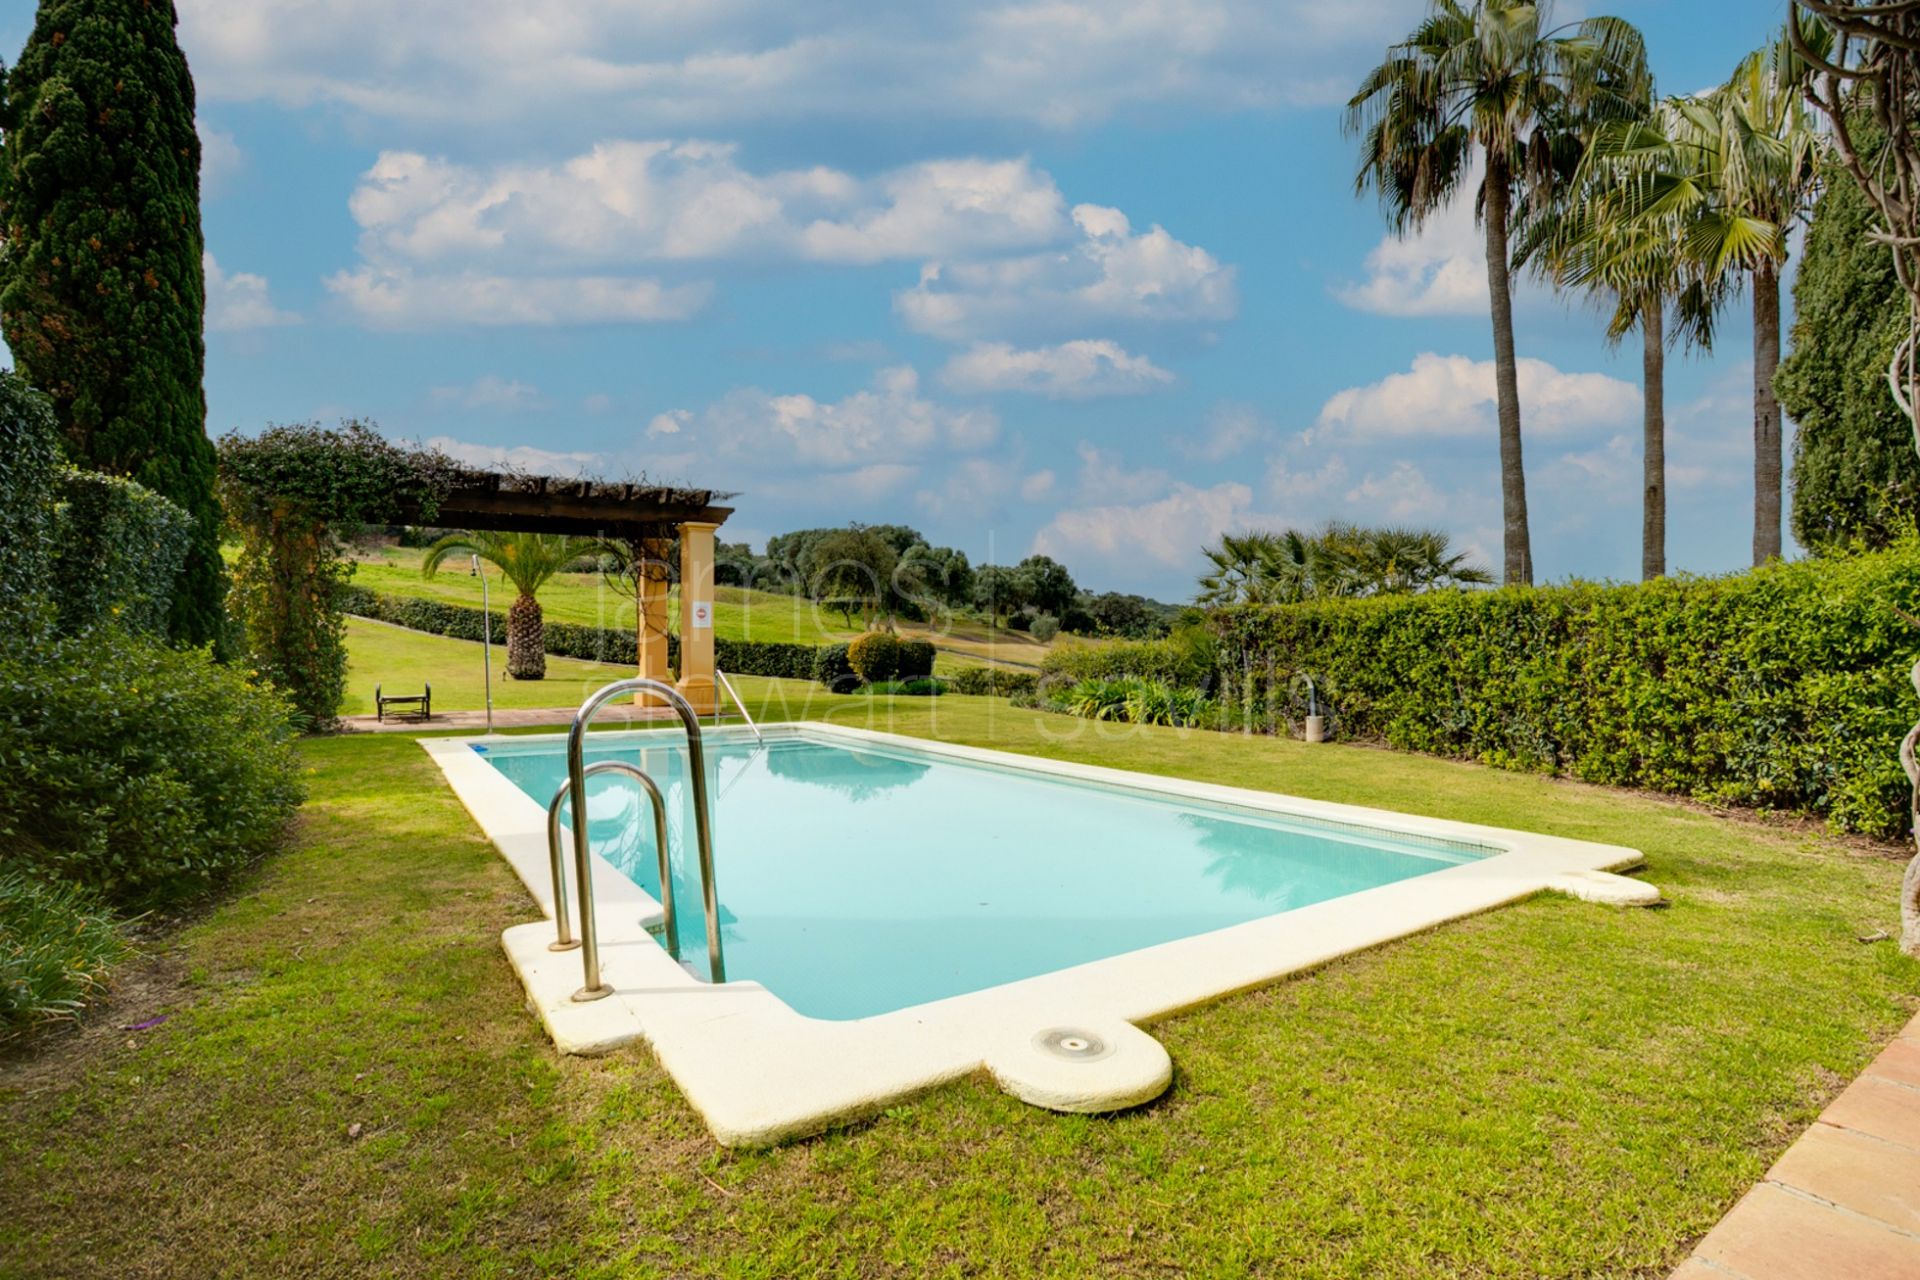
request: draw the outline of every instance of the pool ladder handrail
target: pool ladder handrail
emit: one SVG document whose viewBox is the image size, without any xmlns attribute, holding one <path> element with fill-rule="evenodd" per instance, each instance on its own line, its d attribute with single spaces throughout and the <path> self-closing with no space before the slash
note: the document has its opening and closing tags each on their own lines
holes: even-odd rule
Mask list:
<svg viewBox="0 0 1920 1280">
<path fill-rule="evenodd" d="M 743 719 L 761 745 L 765 743 L 764 735 L 753 718 L 726 674 L 716 666 L 715 675 L 718 681 L 739 711 Z M 718 719 L 718 709 L 716 703 L 716 722 Z"/>
<path fill-rule="evenodd" d="M 654 821 L 665 945 L 670 957 L 680 959 L 668 842 L 665 800 L 659 788 L 645 770 L 626 761 L 608 760 L 587 765 L 584 775 L 589 779 L 597 775 L 615 773 L 631 777 L 650 800 Z M 553 889 L 557 938 L 548 948 L 557 952 L 581 947 L 581 940 L 572 936 L 568 915 L 564 860 L 561 847 L 560 824 L 561 807 L 571 793 L 571 778 L 560 782 L 548 808 L 547 830 Z"/>
<path fill-rule="evenodd" d="M 568 731 L 567 756 L 571 820 L 585 985 L 572 996 L 575 1001 L 591 1001 L 611 994 L 613 988 L 601 979 L 593 898 L 590 842 L 586 818 L 586 789 L 585 738 L 594 715 L 611 699 L 641 692 L 661 698 L 677 713 L 687 733 L 689 778 L 706 928 L 711 981 L 725 983 L 703 743 L 698 716 L 686 699 L 672 684 L 637 676 L 610 683 L 585 698 Z"/>
</svg>

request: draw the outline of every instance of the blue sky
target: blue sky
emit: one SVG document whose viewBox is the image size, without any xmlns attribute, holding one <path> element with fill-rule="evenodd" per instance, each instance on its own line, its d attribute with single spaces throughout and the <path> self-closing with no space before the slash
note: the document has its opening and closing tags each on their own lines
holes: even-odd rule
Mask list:
<svg viewBox="0 0 1920 1280">
<path fill-rule="evenodd" d="M 1499 516 L 1488 331 L 1477 234 L 1459 210 L 1409 242 L 1392 242 L 1373 202 L 1352 196 L 1354 144 L 1340 133 L 1340 106 L 1358 78 L 1421 13 L 1421 0 L 1003 0 L 993 5 L 535 0 L 178 0 L 200 97 L 209 275 L 209 431 L 355 415 L 478 461 L 501 457 L 542 471 L 631 473 L 740 491 L 729 539 L 850 520 L 908 522 L 982 560 L 1051 552 L 1087 586 L 1188 599 L 1203 543 L 1224 530 L 1344 519 L 1437 525 L 1497 564 Z M 1535 560 L 1542 577 L 1632 577 L 1638 570 L 1638 347 L 1608 351 L 1596 315 L 1529 286 L 1517 303 Z M 1713 358 L 1669 362 L 1670 564 L 1699 572 L 1739 567 L 1750 543 L 1750 329 L 1736 305 Z M 1664 90 L 1710 85 L 1784 17 L 1784 2 L 1638 2 L 1606 7 L 1642 27 Z M 0 50 L 18 50 L 31 20 L 23 1 L 0 13 Z"/>
</svg>

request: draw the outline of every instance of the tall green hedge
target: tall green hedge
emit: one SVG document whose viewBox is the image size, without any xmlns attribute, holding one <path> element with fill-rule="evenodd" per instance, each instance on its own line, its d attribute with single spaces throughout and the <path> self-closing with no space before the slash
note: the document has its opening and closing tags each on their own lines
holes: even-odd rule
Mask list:
<svg viewBox="0 0 1920 1280">
<path fill-rule="evenodd" d="M 57 480 L 57 529 L 51 588 L 61 629 L 70 634 L 112 622 L 136 631 L 157 635 L 165 633 L 176 583 L 195 535 L 193 519 L 184 509 L 144 486 L 120 477 L 68 469 Z"/>
<path fill-rule="evenodd" d="M 1508 768 L 1558 772 L 1601 784 L 1649 788 L 1715 802 L 1814 813 L 1841 829 L 1894 838 L 1908 828 L 1908 787 L 1895 751 L 1919 711 L 1907 674 L 1920 649 L 1920 629 L 1900 615 L 1920 612 L 1920 547 L 1910 542 L 1882 553 L 1781 564 L 1722 578 L 1670 578 L 1627 586 L 1576 585 L 1226 609 L 1216 614 L 1224 693 L 1248 727 L 1270 727 L 1298 700 L 1298 673 L 1310 674 L 1347 735 Z"/>
<path fill-rule="evenodd" d="M 47 588 L 54 531 L 54 509 L 49 499 L 59 464 L 56 424 L 49 401 L 13 372 L 0 370 L 0 614 L 18 620 L 24 618 Z"/>
<path fill-rule="evenodd" d="M 203 242 L 199 198 L 200 145 L 194 124 L 194 84 L 177 38 L 173 0 L 41 0 L 32 30 L 0 87 L 0 326 L 21 372 L 49 396 L 70 458 L 83 467 L 129 476 L 186 508 L 195 522 L 186 567 L 171 605 L 170 634 L 192 645 L 225 638 L 215 450 L 205 431 Z"/>
<path fill-rule="evenodd" d="M 485 613 L 479 609 L 431 600 L 378 593 L 367 588 L 347 586 L 340 595 L 341 609 L 347 613 L 437 635 L 476 641 L 483 638 Z M 715 639 L 716 664 L 726 673 L 800 679 L 813 678 L 816 647 L 799 644 Z M 634 665 L 637 661 L 636 635 L 629 629 L 600 628 L 550 621 L 545 623 L 545 647 L 548 654 L 619 665 Z M 496 642 L 505 643 L 507 616 L 504 611 L 493 611 L 492 635 Z M 669 636 L 669 662 L 678 667 L 678 638 Z"/>
</svg>

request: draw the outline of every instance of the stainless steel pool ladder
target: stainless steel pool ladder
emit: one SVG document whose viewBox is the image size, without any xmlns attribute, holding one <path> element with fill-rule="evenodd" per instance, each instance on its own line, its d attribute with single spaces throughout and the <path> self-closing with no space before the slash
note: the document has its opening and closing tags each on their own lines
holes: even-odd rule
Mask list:
<svg viewBox="0 0 1920 1280">
<path fill-rule="evenodd" d="M 743 701 L 724 672 L 716 667 L 715 674 L 718 681 L 738 709 L 743 719 L 761 745 L 765 743 L 764 736 L 752 717 Z M 716 723 L 718 720 L 718 708 L 716 704 Z"/>
<path fill-rule="evenodd" d="M 614 682 L 594 692 L 583 702 L 569 729 L 567 748 L 568 778 L 562 789 L 569 796 L 577 894 L 580 905 L 580 938 L 585 984 L 572 998 L 580 1002 L 602 998 L 614 990 L 601 979 L 593 898 L 590 843 L 586 811 L 586 779 L 590 771 L 584 760 L 585 737 L 593 717 L 609 700 L 639 692 L 658 696 L 674 709 L 687 731 L 688 769 L 704 911 L 711 981 L 721 984 L 725 979 L 702 734 L 697 714 L 674 686 L 660 681 L 635 677 Z M 670 878 L 664 834 L 664 804 L 642 770 L 628 765 L 629 776 L 639 775 L 655 800 L 662 870 L 663 909 L 670 911 Z M 559 862 L 556 857 L 556 917 L 564 919 L 564 904 L 558 883 Z M 557 850 L 557 807 L 550 809 L 549 837 Z M 669 917 L 668 936 L 673 939 L 673 922 Z"/>
<path fill-rule="evenodd" d="M 608 760 L 586 766 L 585 777 L 614 773 L 632 778 L 648 798 L 653 812 L 665 945 L 671 957 L 678 961 L 679 949 L 668 843 L 665 801 L 660 789 L 643 769 L 626 761 Z M 571 936 L 560 831 L 561 808 L 571 793 L 572 782 L 569 778 L 559 785 L 548 808 L 547 829 L 554 897 L 557 938 L 548 948 L 554 951 L 565 951 L 581 946 L 581 941 Z M 582 871 L 578 873 L 584 878 L 590 872 Z"/>
</svg>

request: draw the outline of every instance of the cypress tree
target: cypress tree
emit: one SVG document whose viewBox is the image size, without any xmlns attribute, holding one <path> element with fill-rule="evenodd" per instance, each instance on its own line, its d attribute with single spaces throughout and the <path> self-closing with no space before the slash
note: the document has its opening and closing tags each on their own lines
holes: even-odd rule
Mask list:
<svg viewBox="0 0 1920 1280">
<path fill-rule="evenodd" d="M 51 399 L 67 455 L 79 465 L 131 477 L 182 505 L 196 519 L 196 535 L 175 592 L 168 629 L 177 641 L 196 644 L 222 637 L 224 577 L 218 552 L 215 451 L 205 432 L 203 244 L 199 211 L 199 150 L 191 75 L 176 38 L 173 0 L 41 0 L 34 29 L 0 91 L 0 326 L 22 375 Z"/>
<path fill-rule="evenodd" d="M 1782 407 L 1797 423 L 1793 462 L 1792 528 L 1801 544 L 1814 551 L 1857 544 L 1879 547 L 1914 529 L 1920 513 L 1920 458 L 1916 457 L 1911 425 L 1895 404 L 1886 379 L 1887 363 L 1908 325 L 1908 305 L 1887 248 L 1866 238 L 1875 218 L 1868 202 L 1850 176 L 1836 168 L 1828 174 L 1825 190 L 1817 202 L 1793 292 L 1795 315 L 1788 354 L 1774 380 Z"/>
</svg>

